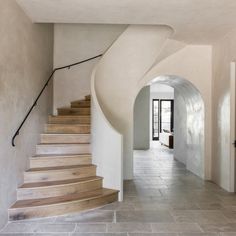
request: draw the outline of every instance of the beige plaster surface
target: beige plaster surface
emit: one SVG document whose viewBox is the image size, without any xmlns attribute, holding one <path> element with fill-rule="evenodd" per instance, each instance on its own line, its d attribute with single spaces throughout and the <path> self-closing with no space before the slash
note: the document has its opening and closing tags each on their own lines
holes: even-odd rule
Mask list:
<svg viewBox="0 0 236 236">
<path fill-rule="evenodd" d="M 7 222 L 7 210 L 16 198 L 16 188 L 23 182 L 23 172 L 27 167 L 28 159 L 35 151 L 34 149 L 39 137 L 39 132 L 42 131 L 47 115 L 50 110 L 52 93 L 51 86 L 45 90 L 47 91 L 40 100 L 37 107 L 33 111 L 30 117 L 25 124 L 16 140 L 16 147 L 11 147 L 11 139 L 16 130 L 39 92 L 52 69 L 53 37 L 53 29 L 51 25 L 32 24 L 30 20 L 24 13 L 14 0 L 1 0 L 0 3 L 0 100 L 0 174 L 0 228 Z"/>
</svg>

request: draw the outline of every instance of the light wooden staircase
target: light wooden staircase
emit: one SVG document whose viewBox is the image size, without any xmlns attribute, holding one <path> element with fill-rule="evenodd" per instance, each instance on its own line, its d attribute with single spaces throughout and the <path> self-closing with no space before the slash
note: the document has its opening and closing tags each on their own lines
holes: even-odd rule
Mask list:
<svg viewBox="0 0 236 236">
<path fill-rule="evenodd" d="M 60 215 L 74 212 L 78 212 L 98 207 L 118 200 L 118 191 L 104 188 L 102 186 L 103 178 L 96 176 L 96 166 L 92 164 L 92 160 L 90 152 L 90 96 L 86 96 L 84 100 L 72 102 L 70 108 L 58 108 L 58 116 L 49 116 L 49 121 L 45 128 L 45 133 L 41 134 L 40 138 L 41 142 L 36 147 L 36 156 L 30 158 L 30 169 L 24 172 L 24 184 L 17 189 L 17 201 L 9 210 L 9 220 L 17 220 L 42 217 Z"/>
</svg>

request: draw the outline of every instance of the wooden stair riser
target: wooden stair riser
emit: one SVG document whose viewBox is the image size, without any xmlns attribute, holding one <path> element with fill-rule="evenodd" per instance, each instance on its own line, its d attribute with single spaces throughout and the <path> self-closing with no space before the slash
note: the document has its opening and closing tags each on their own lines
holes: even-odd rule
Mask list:
<svg viewBox="0 0 236 236">
<path fill-rule="evenodd" d="M 40 138 L 41 143 L 48 144 L 53 143 L 57 144 L 74 143 L 90 143 L 91 139 L 90 135 L 88 134 L 41 134 Z"/>
<path fill-rule="evenodd" d="M 45 127 L 45 131 L 46 133 L 63 134 L 89 134 L 90 132 L 90 125 L 86 125 L 72 124 L 73 125 L 67 124 L 47 124 Z"/>
<path fill-rule="evenodd" d="M 92 162 L 91 156 L 90 155 L 84 156 L 79 156 L 74 155 L 76 156 L 68 156 L 62 157 L 64 156 L 52 157 L 38 157 L 30 158 L 30 168 L 39 168 L 50 167 L 59 166 L 78 165 L 82 165 L 91 164 Z"/>
<path fill-rule="evenodd" d="M 55 216 L 62 215 L 70 213 L 79 212 L 90 209 L 94 208 L 117 201 L 118 197 L 118 193 L 115 193 L 110 195 L 104 196 L 100 196 L 92 198 L 86 201 L 68 201 L 67 203 L 61 204 L 56 204 L 38 207 L 31 207 L 20 209 L 22 208 L 10 209 L 9 212 L 9 218 L 11 221 L 18 220 L 37 218 L 42 217 Z"/>
<path fill-rule="evenodd" d="M 71 107 L 74 108 L 86 107 L 90 107 L 91 105 L 90 101 L 84 100 L 83 101 L 79 101 L 71 102 Z"/>
<path fill-rule="evenodd" d="M 91 151 L 90 144 L 61 144 L 63 145 L 57 144 L 42 144 L 36 146 L 36 154 L 38 155 L 57 154 L 63 155 L 70 154 L 89 154 Z"/>
<path fill-rule="evenodd" d="M 47 181 L 55 181 L 73 179 L 82 178 L 96 176 L 96 166 L 90 166 L 92 167 L 87 167 L 68 169 L 55 170 L 41 171 L 32 171 L 24 172 L 24 183 L 44 182 Z"/>
<path fill-rule="evenodd" d="M 85 100 L 90 101 L 91 99 L 91 95 L 86 95 L 85 98 Z"/>
<path fill-rule="evenodd" d="M 54 197 L 66 195 L 70 194 L 81 193 L 91 191 L 102 188 L 102 178 L 98 179 L 96 179 L 92 181 L 83 182 L 79 182 L 70 184 L 59 185 L 55 185 L 43 187 L 29 188 L 19 188 L 17 191 L 17 200 L 36 199 Z"/>
<path fill-rule="evenodd" d="M 90 115 L 90 108 L 59 108 L 58 111 L 58 115 Z"/>
<path fill-rule="evenodd" d="M 69 115 L 67 116 L 49 116 L 48 122 L 51 124 L 90 124 L 91 120 L 90 116 L 72 116 L 74 115 L 70 116 Z"/>
</svg>

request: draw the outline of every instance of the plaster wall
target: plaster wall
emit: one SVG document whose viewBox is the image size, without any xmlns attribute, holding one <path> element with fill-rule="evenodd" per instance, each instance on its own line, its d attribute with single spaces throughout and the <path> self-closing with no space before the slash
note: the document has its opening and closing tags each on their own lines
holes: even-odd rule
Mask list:
<svg viewBox="0 0 236 236">
<path fill-rule="evenodd" d="M 205 179 L 211 179 L 211 165 L 212 161 L 211 157 L 212 137 L 212 74 L 212 47 L 205 45 L 189 45 L 182 48 L 182 49 L 163 60 L 152 68 L 140 82 L 140 86 L 143 86 L 151 81 L 156 83 L 155 78 L 162 75 L 172 75 L 173 82 L 172 87 L 175 87 L 175 77 L 183 78 L 191 84 L 193 88 L 197 90 L 203 101 L 204 105 L 204 125 L 203 129 L 205 142 L 204 145 L 204 159 L 201 165 L 203 169 L 199 170 L 198 175 Z M 183 92 L 180 90 L 181 94 Z M 196 98 L 192 98 L 193 100 Z M 178 85 L 178 79 L 177 82 Z"/>
<path fill-rule="evenodd" d="M 40 100 L 37 107 L 35 108 L 16 139 L 16 147 L 11 147 L 11 138 L 21 122 L 52 70 L 53 48 L 53 27 L 49 25 L 32 24 L 14 0 L 2 0 L 0 3 L 0 36 L 1 34 L 0 46 L 0 126 L 1 133 L 0 140 L 0 229 L 7 221 L 7 210 L 16 199 L 16 192 L 17 186 L 21 185 L 23 181 L 23 171 L 27 169 L 28 165 L 28 158 L 35 154 L 35 146 L 38 141 L 39 134 L 43 129 L 43 125 L 46 121 L 48 113 L 51 109 L 51 104 L 52 90 L 50 85 L 47 89 L 45 93 Z"/>
<path fill-rule="evenodd" d="M 235 42 L 236 38 L 236 31 L 234 30 L 216 42 L 213 46 L 213 86 L 212 84 L 213 90 L 212 98 L 213 104 L 213 120 L 212 124 L 213 130 L 213 155 L 214 159 L 213 164 L 213 180 L 219 185 L 223 188 L 229 191 L 234 191 L 234 185 L 235 179 L 234 175 L 231 170 L 231 159 L 235 159 L 235 156 L 230 156 L 230 151 L 235 138 L 235 134 L 231 135 L 231 132 L 236 132 L 230 128 L 235 126 L 232 123 L 235 123 L 235 120 L 231 120 L 231 113 L 234 109 L 233 108 L 235 105 L 235 101 L 231 101 L 231 97 L 235 91 L 235 87 L 231 92 L 230 69 L 230 63 L 236 59 L 236 46 Z"/>
<path fill-rule="evenodd" d="M 132 25 L 127 28 L 116 41 L 102 58 L 98 65 L 96 73 L 95 86 L 97 94 L 98 100 L 104 113 L 113 126 L 124 136 L 124 179 L 133 179 L 133 162 L 132 158 L 133 154 L 133 108 L 136 96 L 143 86 L 137 89 L 137 83 L 149 69 L 155 61 L 165 42 L 171 33 L 172 31 L 169 27 L 163 26 L 148 26 Z"/>
<path fill-rule="evenodd" d="M 73 63 L 104 53 L 120 34 L 125 30 L 126 26 L 124 25 L 79 24 L 54 24 L 54 68 L 67 65 Z M 81 99 L 86 95 L 90 94 L 90 81 L 92 70 L 100 58 L 98 58 L 67 70 L 61 71 L 54 76 L 54 112 L 55 114 L 58 107 L 68 106 L 71 101 Z"/>
<path fill-rule="evenodd" d="M 146 86 L 141 90 L 136 99 L 134 107 L 134 149 L 139 150 L 146 150 L 150 148 L 150 86 Z"/>
<path fill-rule="evenodd" d="M 134 101 L 138 92 L 152 80 L 158 76 L 163 75 L 176 75 L 192 83 L 200 93 L 203 99 L 205 106 L 205 113 L 204 115 L 205 127 L 203 131 L 205 135 L 205 151 L 203 167 L 199 172 L 202 178 L 210 179 L 211 168 L 211 86 L 212 72 L 211 55 L 212 51 L 210 46 L 191 45 L 182 47 L 173 54 L 169 52 L 167 58 L 156 64 L 154 63 L 160 53 L 164 50 L 163 46 L 170 34 L 166 28 L 160 28 L 153 26 L 132 26 L 125 31 L 100 61 L 96 74 L 96 88 L 99 101 L 104 112 L 108 119 L 117 130 L 124 135 L 124 179 L 131 179 L 133 172 L 133 112 Z"/>
<path fill-rule="evenodd" d="M 186 154 L 187 146 L 187 115 L 186 104 L 181 94 L 177 91 L 175 91 L 174 98 L 175 103 L 174 104 L 174 158 L 182 163 L 186 165 L 187 158 Z"/>
</svg>

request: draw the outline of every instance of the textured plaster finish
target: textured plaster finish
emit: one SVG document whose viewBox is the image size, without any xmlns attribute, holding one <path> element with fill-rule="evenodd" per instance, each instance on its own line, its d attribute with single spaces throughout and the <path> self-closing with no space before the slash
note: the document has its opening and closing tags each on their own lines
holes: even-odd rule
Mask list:
<svg viewBox="0 0 236 236">
<path fill-rule="evenodd" d="M 156 77 L 162 75 L 175 75 L 185 79 L 191 83 L 200 93 L 203 99 L 205 106 L 205 111 L 204 118 L 205 128 L 204 132 L 206 141 L 204 149 L 205 150 L 204 157 L 204 174 L 201 167 L 198 173 L 202 178 L 211 179 L 211 81 L 212 77 L 211 72 L 211 46 L 186 46 L 178 45 L 179 51 L 173 46 L 173 54 L 164 47 L 170 34 L 166 28 L 160 28 L 153 26 L 130 26 L 118 39 L 100 61 L 96 75 L 96 87 L 99 100 L 103 110 L 108 119 L 116 129 L 124 135 L 124 178 L 128 179 L 132 178 L 132 158 L 133 136 L 133 107 L 135 99 L 140 89 L 146 85 Z M 163 54 L 168 57 L 157 63 L 158 56 Z"/>
<path fill-rule="evenodd" d="M 11 147 L 11 139 L 13 135 L 44 83 L 52 69 L 53 33 L 52 26 L 46 25 L 33 25 L 20 8 L 13 0 L 0 0 L 0 33 L 1 37 L 0 44 L 0 117 L 0 128 L 1 132 L 0 139 L 0 200 L 0 229 L 7 220 L 7 210 L 16 198 L 16 188 L 23 182 L 23 171 L 27 168 L 28 158 L 35 152 L 34 148 L 39 136 L 39 132 L 42 131 L 51 103 L 51 86 L 46 90 L 46 94 L 40 100 L 37 107 L 33 111 L 29 119 L 28 119 L 16 140 L 16 148 Z"/>
<path fill-rule="evenodd" d="M 187 137 L 187 130 L 186 126 L 187 122 L 187 116 L 186 105 L 184 100 L 181 94 L 177 91 L 175 91 L 174 98 L 174 135 L 175 133 L 174 141 L 174 158 L 179 161 L 185 165 L 186 165 L 186 155 Z"/>
<path fill-rule="evenodd" d="M 232 128 L 231 130 L 232 122 L 235 124 L 235 120 L 231 120 L 231 113 L 234 109 L 233 108 L 235 105 L 235 101 L 231 101 L 232 92 L 235 93 L 235 88 L 230 88 L 231 84 L 230 77 L 230 62 L 235 61 L 236 51 L 236 46 L 235 42 L 236 38 L 236 31 L 233 31 L 213 45 L 213 104 L 214 111 L 213 116 L 213 155 L 214 159 L 213 166 L 213 178 L 215 182 L 225 189 L 229 191 L 234 191 L 234 186 L 230 183 L 230 179 L 235 179 L 235 177 L 230 175 L 233 174 L 230 170 L 231 162 L 230 151 L 232 147 L 232 144 L 235 138 L 235 134 L 231 137 L 231 132 L 235 132 Z M 235 160 L 235 155 L 231 157 Z"/>
<path fill-rule="evenodd" d="M 150 97 L 150 86 L 145 86 L 139 93 L 135 101 L 134 110 L 134 149 L 139 150 L 145 150 L 150 148 Z"/>
<path fill-rule="evenodd" d="M 212 141 L 212 102 L 211 98 L 212 94 L 212 46 L 192 45 L 188 45 L 180 50 L 154 66 L 145 76 L 140 82 L 139 86 L 143 86 L 151 81 L 155 82 L 155 78 L 162 75 L 172 75 L 173 80 L 176 76 L 186 80 L 192 84 L 199 92 L 202 98 L 204 105 L 204 137 L 205 142 L 204 147 L 205 152 L 204 155 L 204 179 L 211 179 L 211 167 L 212 157 L 211 153 Z"/>
<path fill-rule="evenodd" d="M 123 25 L 101 25 L 69 24 L 55 24 L 54 29 L 54 67 L 58 67 L 73 63 L 104 53 L 106 50 L 124 30 L 127 27 Z M 93 68 L 99 59 L 95 59 L 70 69 L 61 71 L 54 76 L 54 114 L 58 107 L 67 106 L 72 101 L 81 99 L 86 95 L 90 94 L 90 79 Z"/>
<path fill-rule="evenodd" d="M 236 0 L 147 0 L 98 0 L 42 0 L 18 0 L 19 4 L 23 7 L 32 20 L 36 22 L 76 23 L 89 23 L 112 24 L 135 24 L 158 25 L 163 24 L 171 26 L 175 29 L 175 33 L 173 37 L 178 40 L 196 44 L 209 43 L 223 35 L 236 26 L 235 16 L 236 10 Z"/>
<path fill-rule="evenodd" d="M 103 186 L 107 188 L 115 189 L 119 191 L 119 201 L 123 201 L 123 135 L 118 132 L 112 127 L 110 123 L 106 118 L 100 106 L 98 101 L 97 96 L 95 89 L 95 80 L 96 68 L 95 66 L 91 79 L 91 94 L 92 98 L 91 109 L 92 117 L 91 121 L 92 139 L 92 158 L 93 164 L 97 165 L 97 175 L 104 177 L 103 178 Z"/>
<path fill-rule="evenodd" d="M 172 31 L 169 27 L 161 26 L 140 26 L 132 25 L 127 28 L 115 42 L 101 59 L 98 65 L 95 82 L 97 96 L 104 113 L 113 126 L 124 136 L 124 178 L 131 179 L 133 174 L 133 163 L 132 159 L 133 151 L 133 108 L 136 96 L 141 88 L 137 89 L 138 80 L 142 78 L 144 74 L 148 71 L 155 61 L 157 56 L 160 52 L 164 43 L 171 33 Z"/>
<path fill-rule="evenodd" d="M 204 104 L 200 94 L 196 88 L 186 80 L 177 77 L 165 76 L 161 76 L 154 79 L 153 81 L 172 86 L 175 90 L 175 97 L 177 94 L 177 100 L 175 104 L 175 110 L 177 113 L 174 118 L 174 150 L 175 158 L 185 164 L 186 168 L 198 176 L 204 179 L 205 177 L 205 171 L 204 167 L 205 163 L 205 149 L 204 145 L 205 141 L 204 122 Z M 182 101 L 178 99 L 179 96 L 182 97 Z"/>
</svg>

